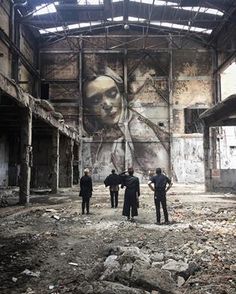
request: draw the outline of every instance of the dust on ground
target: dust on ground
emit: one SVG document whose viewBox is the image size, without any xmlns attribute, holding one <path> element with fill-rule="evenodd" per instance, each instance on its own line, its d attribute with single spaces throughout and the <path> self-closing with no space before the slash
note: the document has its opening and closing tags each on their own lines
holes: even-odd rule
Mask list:
<svg viewBox="0 0 236 294">
<path fill-rule="evenodd" d="M 204 194 L 204 187 L 200 185 L 179 185 L 175 184 L 168 194 L 168 209 L 171 221 L 170 225 L 155 225 L 155 210 L 152 193 L 145 184 L 141 186 L 140 206 L 139 215 L 134 223 L 129 222 L 122 216 L 123 190 L 120 191 L 118 209 L 110 208 L 109 191 L 102 185 L 95 185 L 91 205 L 91 215 L 81 215 L 81 200 L 76 186 L 70 189 L 61 189 L 57 195 L 31 195 L 31 204 L 27 207 L 16 205 L 17 200 L 16 191 L 8 199 L 8 206 L 0 209 L 0 293 L 119 293 L 156 293 L 231 294 L 236 293 L 236 218 L 235 214 L 236 196 L 232 194 Z M 169 275 L 173 284 L 173 290 L 162 286 L 162 280 L 156 286 L 153 276 L 147 276 L 156 268 Z M 121 268 L 114 270 L 114 264 L 110 266 L 110 271 L 107 275 L 106 261 L 109 256 L 117 260 L 115 267 L 121 266 L 120 259 L 123 263 Z M 116 248 L 124 248 L 129 249 L 133 252 L 132 259 L 125 263 L 123 253 Z M 145 271 L 134 274 L 135 264 L 138 260 L 143 262 L 139 268 L 145 267 Z M 130 266 L 125 276 L 121 274 L 126 264 Z M 178 269 L 179 264 L 186 265 L 185 271 Z M 171 264 L 175 264 L 176 268 L 167 268 Z M 190 271 L 190 264 L 194 264 L 194 269 Z"/>
</svg>

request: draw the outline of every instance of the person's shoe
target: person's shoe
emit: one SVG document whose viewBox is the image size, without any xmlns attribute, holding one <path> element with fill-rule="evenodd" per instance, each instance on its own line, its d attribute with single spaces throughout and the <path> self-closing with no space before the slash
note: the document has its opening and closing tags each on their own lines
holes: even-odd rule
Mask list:
<svg viewBox="0 0 236 294">
<path fill-rule="evenodd" d="M 129 220 L 132 222 L 135 222 L 135 219 L 133 217 Z"/>
<path fill-rule="evenodd" d="M 171 223 L 169 221 L 165 221 L 164 224 L 165 225 L 169 225 Z"/>
<path fill-rule="evenodd" d="M 82 215 L 84 215 L 85 214 L 83 210 Z"/>
<path fill-rule="evenodd" d="M 161 225 L 161 223 L 159 222 L 155 222 L 156 225 Z"/>
<path fill-rule="evenodd" d="M 127 221 L 130 221 L 130 217 L 127 217 Z"/>
</svg>

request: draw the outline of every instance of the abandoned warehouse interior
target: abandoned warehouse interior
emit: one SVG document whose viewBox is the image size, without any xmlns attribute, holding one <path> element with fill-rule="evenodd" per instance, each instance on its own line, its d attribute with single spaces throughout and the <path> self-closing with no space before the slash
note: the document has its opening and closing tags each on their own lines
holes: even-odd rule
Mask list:
<svg viewBox="0 0 236 294">
<path fill-rule="evenodd" d="M 196 248 L 197 244 L 208 242 L 232 248 L 235 229 L 236 153 L 236 87 L 235 83 L 236 65 L 236 4 L 234 0 L 60 0 L 56 1 L 36 0 L 0 0 L 0 196 L 2 216 L 1 232 L 3 236 L 0 273 L 4 273 L 0 284 L 1 293 L 210 293 L 235 293 L 236 252 L 230 251 L 221 260 L 219 250 L 209 260 L 204 256 L 198 266 L 194 262 L 201 259 L 204 248 Z M 119 173 L 132 166 L 141 184 L 141 207 L 143 211 L 143 223 L 138 224 L 122 223 L 120 210 L 113 215 L 107 207 L 109 201 L 102 183 L 113 168 Z M 170 208 L 173 218 L 180 226 L 164 228 L 164 232 L 150 225 L 150 212 L 154 211 L 151 191 L 147 187 L 150 172 L 154 172 L 158 166 L 172 179 L 174 185 L 171 191 Z M 94 186 L 92 210 L 96 211 L 94 216 L 84 218 L 80 215 L 79 182 L 85 168 L 90 170 Z M 185 244 L 192 242 L 181 264 L 186 270 L 168 269 L 168 256 L 154 248 L 161 236 L 163 249 L 180 248 Z M 123 271 L 103 272 L 104 247 L 114 248 L 108 254 L 120 256 L 115 267 L 123 265 Z M 63 268 L 49 256 L 50 247 L 59 253 L 68 257 Z M 28 260 L 35 255 L 37 260 L 28 264 L 23 258 L 21 242 L 30 247 Z M 19 249 L 17 259 L 23 263 L 17 273 L 16 266 L 9 256 Z M 124 254 L 128 261 L 128 254 L 124 248 L 116 246 L 126 246 L 132 254 L 132 264 L 124 262 Z M 207 270 L 217 257 L 217 270 L 210 272 L 208 279 Z M 22 277 L 23 267 L 29 269 L 30 282 Z M 40 255 L 45 256 L 54 269 L 38 260 Z M 149 261 L 150 273 L 137 263 Z M 87 251 L 80 251 L 86 239 L 91 241 Z M 32 228 L 22 229 L 32 215 Z M 211 230 L 212 225 L 223 239 L 219 241 Z M 45 248 L 36 250 L 35 244 L 45 242 Z M 38 273 L 45 270 L 49 271 L 49 278 L 43 277 Z M 111 223 L 102 222 L 101 214 L 111 219 Z M 208 216 L 215 225 L 208 223 L 201 224 Z M 109 234 L 119 229 L 122 237 Z M 75 246 L 77 257 L 67 248 Z M 198 204 L 192 204 L 193 198 L 203 199 Z M 200 279 L 193 278 L 192 272 L 198 272 Z M 169 270 L 166 280 L 162 275 L 164 270 Z M 169 251 L 169 259 L 177 261 Z M 200 210 L 190 213 L 195 206 Z M 169 235 L 177 242 L 173 245 Z M 222 274 L 224 261 L 226 274 Z M 89 227 L 87 232 L 78 230 Z M 188 223 L 197 223 L 201 228 Z M 91 263 L 97 266 L 90 270 Z M 216 210 L 211 211 L 213 202 Z M 72 237 L 75 232 L 81 235 Z M 103 239 L 98 237 L 102 231 Z M 7 230 L 2 226 L 7 223 Z M 107 261 L 105 268 L 110 268 Z"/>
</svg>

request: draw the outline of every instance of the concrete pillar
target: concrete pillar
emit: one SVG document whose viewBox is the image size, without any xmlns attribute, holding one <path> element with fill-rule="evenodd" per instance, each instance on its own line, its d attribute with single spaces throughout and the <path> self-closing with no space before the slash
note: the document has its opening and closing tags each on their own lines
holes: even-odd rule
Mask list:
<svg viewBox="0 0 236 294">
<path fill-rule="evenodd" d="M 57 193 L 59 185 L 59 146 L 60 136 L 59 131 L 58 129 L 54 129 L 52 135 L 52 174 L 52 178 L 51 185 L 52 193 Z"/>
<path fill-rule="evenodd" d="M 208 191 L 212 191 L 212 184 L 211 171 L 210 150 L 210 133 L 209 126 L 205 126 L 204 129 L 203 139 L 204 151 L 204 159 L 205 177 L 205 186 L 206 192 Z"/>
<path fill-rule="evenodd" d="M 19 200 L 20 204 L 27 204 L 29 203 L 30 191 L 31 169 L 32 163 L 32 112 L 29 108 L 24 108 L 23 110 L 22 108 L 21 119 L 21 155 L 20 176 L 20 181 L 19 185 L 20 187 L 19 196 Z"/>
<path fill-rule="evenodd" d="M 73 168 L 74 152 L 73 154 L 74 143 L 73 139 L 68 138 L 68 146 L 69 144 L 68 149 L 68 183 L 69 187 L 72 187 L 73 185 Z"/>
<path fill-rule="evenodd" d="M 59 187 L 72 187 L 73 183 L 73 158 L 74 156 L 73 151 L 73 147 L 74 143 L 72 139 L 64 136 L 62 136 L 60 140 L 60 159 L 59 163 L 60 167 L 59 178 Z"/>
</svg>

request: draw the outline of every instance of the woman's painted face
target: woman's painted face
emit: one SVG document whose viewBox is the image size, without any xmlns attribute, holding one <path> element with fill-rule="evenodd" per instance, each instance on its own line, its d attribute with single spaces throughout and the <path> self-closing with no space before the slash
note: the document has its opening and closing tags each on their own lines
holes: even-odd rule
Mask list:
<svg viewBox="0 0 236 294">
<path fill-rule="evenodd" d="M 108 125 L 112 125 L 118 123 L 120 117 L 121 111 L 122 106 L 120 93 L 118 88 L 114 80 L 107 76 L 99 76 L 94 80 L 88 83 L 85 89 L 86 100 L 85 101 L 85 106 L 90 110 L 92 115 L 99 117 L 101 121 Z"/>
</svg>

